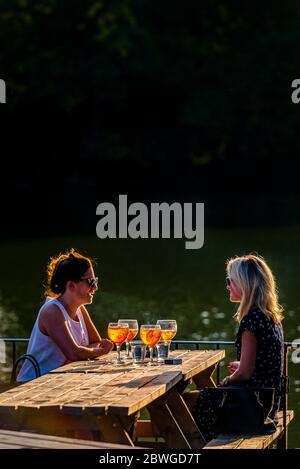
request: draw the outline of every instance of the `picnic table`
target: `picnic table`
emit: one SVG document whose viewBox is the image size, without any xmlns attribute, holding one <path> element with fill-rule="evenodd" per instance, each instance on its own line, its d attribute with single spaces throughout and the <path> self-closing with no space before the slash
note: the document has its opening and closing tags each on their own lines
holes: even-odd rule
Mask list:
<svg viewBox="0 0 300 469">
<path fill-rule="evenodd" d="M 36 379 L 0 394 L 0 428 L 17 431 L 26 431 L 44 434 L 122 444 L 135 448 L 135 433 L 141 409 L 146 407 L 151 417 L 151 424 L 159 435 L 164 438 L 165 446 L 169 448 L 201 448 L 205 445 L 202 436 L 182 396 L 183 392 L 192 379 L 197 388 L 215 385 L 212 376 L 218 362 L 224 358 L 225 354 L 224 350 L 204 350 L 198 351 L 179 350 L 169 353 L 172 358 L 182 358 L 182 365 L 162 365 L 150 367 L 145 365 L 135 365 L 129 361 L 120 366 L 113 365 L 114 353 L 92 360 L 72 362 Z"/>
</svg>

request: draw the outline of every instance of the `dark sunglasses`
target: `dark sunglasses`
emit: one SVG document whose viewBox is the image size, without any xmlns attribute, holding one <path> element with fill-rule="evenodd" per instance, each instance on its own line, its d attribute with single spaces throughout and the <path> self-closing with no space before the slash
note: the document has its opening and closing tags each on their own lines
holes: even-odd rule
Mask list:
<svg viewBox="0 0 300 469">
<path fill-rule="evenodd" d="M 226 286 L 229 287 L 231 283 L 231 278 L 230 277 L 226 277 Z"/>
<path fill-rule="evenodd" d="M 97 289 L 98 287 L 98 277 L 94 277 L 96 278 L 82 278 L 78 281 L 86 281 L 89 287 L 90 288 Z"/>
</svg>

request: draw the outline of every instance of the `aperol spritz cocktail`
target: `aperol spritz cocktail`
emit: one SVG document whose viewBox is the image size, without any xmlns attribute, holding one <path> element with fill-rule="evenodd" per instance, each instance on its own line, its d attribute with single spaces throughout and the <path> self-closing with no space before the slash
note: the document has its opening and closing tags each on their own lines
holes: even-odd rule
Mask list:
<svg viewBox="0 0 300 469">
<path fill-rule="evenodd" d="M 122 364 L 122 361 L 120 355 L 120 348 L 123 343 L 126 339 L 128 335 L 129 331 L 129 327 L 128 323 L 119 322 L 115 323 L 112 322 L 108 324 L 108 328 L 107 331 L 109 339 L 116 345 L 117 351 L 117 358 L 113 363 L 118 365 Z"/>
<path fill-rule="evenodd" d="M 131 359 L 132 358 L 129 354 L 129 347 L 130 343 L 136 336 L 138 332 L 138 321 L 134 319 L 119 319 L 118 323 L 127 323 L 129 326 L 129 331 L 128 335 L 126 339 L 126 352 L 124 357 L 127 359 Z"/>
<path fill-rule="evenodd" d="M 161 328 L 161 341 L 165 342 L 166 343 L 170 343 L 171 341 L 175 336 L 177 332 L 177 324 L 176 320 L 159 320 L 158 319 L 157 324 L 159 324 Z"/>
<path fill-rule="evenodd" d="M 156 324 L 154 325 L 142 325 L 140 329 L 140 337 L 143 343 L 149 347 L 150 353 L 150 360 L 148 364 L 148 366 L 158 365 L 153 360 L 153 347 L 157 344 L 160 339 L 161 335 L 161 329 L 160 325 Z"/>
<path fill-rule="evenodd" d="M 164 354 L 165 354 L 166 358 L 168 357 L 170 348 L 171 341 L 175 336 L 177 332 L 177 324 L 176 320 L 163 319 L 157 321 L 157 324 L 159 324 L 161 328 L 161 336 L 160 340 L 161 342 L 160 344 Z"/>
</svg>

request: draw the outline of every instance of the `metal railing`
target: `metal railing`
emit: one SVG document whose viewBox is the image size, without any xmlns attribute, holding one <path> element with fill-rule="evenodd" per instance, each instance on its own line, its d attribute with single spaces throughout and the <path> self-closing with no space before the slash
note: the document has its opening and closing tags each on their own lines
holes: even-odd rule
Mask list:
<svg viewBox="0 0 300 469">
<path fill-rule="evenodd" d="M 171 345 L 172 349 L 178 350 L 180 345 L 193 345 L 198 351 L 201 346 L 207 345 L 214 346 L 217 351 L 220 347 L 233 346 L 236 341 L 230 340 L 226 341 L 222 340 L 172 340 Z M 4 341 L 4 343 L 8 343 L 12 345 L 12 365 L 13 367 L 18 357 L 17 350 L 17 345 L 26 343 L 30 342 L 28 338 L 0 338 L 0 341 Z M 290 349 L 300 348 L 300 342 L 284 342 L 284 375 L 288 376 L 288 354 Z M 220 363 L 218 363 L 216 373 L 217 371 L 217 383 L 221 382 L 220 381 Z"/>
<path fill-rule="evenodd" d="M 222 345 L 222 347 L 229 346 L 233 346 L 235 343 L 235 341 L 231 341 L 209 340 L 172 340 L 172 348 L 178 350 L 180 345 L 195 345 L 197 350 L 199 350 L 201 345 L 215 345 L 216 350 L 219 350 Z M 284 375 L 287 376 L 288 374 L 288 354 L 290 349 L 295 349 L 300 347 L 300 342 L 290 342 L 286 341 L 288 342 L 284 342 Z M 220 363 L 218 363 L 217 368 L 217 383 L 221 382 L 220 381 Z"/>
<path fill-rule="evenodd" d="M 23 338 L 0 338 L 0 341 L 4 342 L 5 344 L 7 343 L 12 344 L 12 365 L 13 367 L 17 359 L 17 345 L 21 343 L 23 344 L 29 342 L 29 339 Z"/>
<path fill-rule="evenodd" d="M 171 344 L 172 344 L 172 348 L 176 349 L 175 350 L 179 349 L 179 345 L 194 345 L 196 346 L 196 350 L 199 350 L 201 345 L 215 345 L 216 350 L 219 350 L 221 346 L 230 346 L 234 345 L 235 341 L 220 341 L 198 340 L 173 340 Z M 218 362 L 216 371 L 217 375 L 216 377 L 217 381 L 218 385 L 220 381 L 220 362 Z"/>
</svg>

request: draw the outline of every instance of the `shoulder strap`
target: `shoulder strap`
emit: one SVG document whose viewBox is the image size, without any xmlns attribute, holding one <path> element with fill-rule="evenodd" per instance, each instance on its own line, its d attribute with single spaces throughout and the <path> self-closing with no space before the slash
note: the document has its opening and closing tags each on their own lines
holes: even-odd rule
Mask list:
<svg viewBox="0 0 300 469">
<path fill-rule="evenodd" d="M 67 322 L 70 318 L 65 308 L 60 301 L 59 302 L 56 298 L 52 300 L 51 300 L 54 304 L 58 306 L 64 317 Z"/>
</svg>

